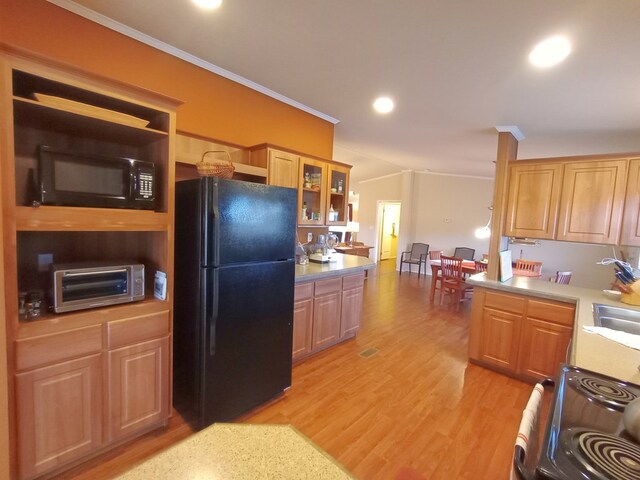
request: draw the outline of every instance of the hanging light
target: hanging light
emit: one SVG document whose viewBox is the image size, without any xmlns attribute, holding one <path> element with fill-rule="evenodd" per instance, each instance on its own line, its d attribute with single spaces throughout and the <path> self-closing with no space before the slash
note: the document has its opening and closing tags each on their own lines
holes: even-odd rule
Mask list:
<svg viewBox="0 0 640 480">
<path fill-rule="evenodd" d="M 490 237 L 491 235 L 490 225 L 492 220 L 493 206 L 493 205 L 489 207 L 488 207 L 490 211 L 490 217 L 488 222 L 485 226 L 477 228 L 475 231 L 475 237 L 479 239 L 486 239 Z"/>
</svg>

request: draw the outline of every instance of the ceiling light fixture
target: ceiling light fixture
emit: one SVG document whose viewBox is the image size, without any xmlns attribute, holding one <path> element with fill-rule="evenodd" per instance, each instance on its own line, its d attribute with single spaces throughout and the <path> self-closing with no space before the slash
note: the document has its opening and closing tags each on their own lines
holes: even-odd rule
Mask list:
<svg viewBox="0 0 640 480">
<path fill-rule="evenodd" d="M 394 108 L 394 103 L 392 99 L 388 97 L 379 97 L 374 101 L 373 106 L 375 110 L 379 113 L 384 114 L 391 112 Z"/>
<path fill-rule="evenodd" d="M 205 9 L 215 9 L 221 6 L 222 2 L 222 0 L 193 0 L 193 4 L 194 3 L 199 7 Z"/>
<path fill-rule="evenodd" d="M 547 68 L 556 65 L 565 59 L 571 52 L 571 45 L 569 41 L 566 37 L 559 35 L 549 38 L 537 44 L 529 54 L 529 61 L 534 65 L 541 68 Z"/>
</svg>

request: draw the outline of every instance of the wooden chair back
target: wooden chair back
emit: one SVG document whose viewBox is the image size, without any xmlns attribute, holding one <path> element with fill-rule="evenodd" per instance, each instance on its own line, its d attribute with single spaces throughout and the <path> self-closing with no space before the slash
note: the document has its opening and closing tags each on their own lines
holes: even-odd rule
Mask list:
<svg viewBox="0 0 640 480">
<path fill-rule="evenodd" d="M 440 260 L 443 252 L 442 251 L 438 251 L 432 250 L 433 251 L 429 251 L 429 259 L 432 260 Z"/>
<path fill-rule="evenodd" d="M 550 278 L 550 281 L 554 283 L 563 284 L 569 284 L 570 280 L 571 280 L 572 272 L 570 271 L 557 271 L 556 276 Z"/>
<path fill-rule="evenodd" d="M 515 269 L 534 273 L 535 274 L 540 274 L 542 267 L 542 262 L 526 260 L 522 259 L 518 259 L 516 262 Z"/>
<path fill-rule="evenodd" d="M 475 269 L 476 273 L 486 272 L 487 271 L 488 263 L 483 262 L 479 261 L 475 261 Z"/>
<path fill-rule="evenodd" d="M 456 312 L 459 308 L 459 304 L 466 291 L 472 288 L 466 284 L 463 277 L 462 266 L 463 259 L 454 257 L 441 256 L 441 271 L 442 275 L 441 282 L 441 288 L 440 303 L 443 304 L 444 299 L 444 295 L 450 292 L 453 296 L 456 304 Z"/>
</svg>

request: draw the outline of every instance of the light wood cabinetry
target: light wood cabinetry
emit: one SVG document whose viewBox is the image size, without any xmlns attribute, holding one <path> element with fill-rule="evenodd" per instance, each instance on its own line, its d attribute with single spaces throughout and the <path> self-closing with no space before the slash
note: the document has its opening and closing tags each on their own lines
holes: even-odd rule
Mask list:
<svg viewBox="0 0 640 480">
<path fill-rule="evenodd" d="M 344 339 L 354 336 L 357 332 L 361 323 L 363 303 L 363 290 L 364 274 L 360 273 L 354 275 L 350 275 L 343 277 L 343 285 L 341 311 L 340 339 Z"/>
<path fill-rule="evenodd" d="M 601 157 L 566 157 L 557 159 L 514 162 L 510 165 L 508 202 L 505 220 L 505 234 L 511 236 L 604 244 L 635 244 L 633 226 L 638 224 L 637 219 L 640 208 L 640 195 L 632 193 L 638 186 L 638 171 L 633 169 L 634 159 Z M 627 179 L 627 165 L 631 171 Z M 628 193 L 625 203 L 625 187 Z M 625 222 L 621 221 L 625 210 Z"/>
<path fill-rule="evenodd" d="M 56 470 L 106 448 L 118 438 L 164 424 L 168 418 L 171 380 L 168 362 L 171 339 L 171 307 L 173 299 L 173 233 L 175 122 L 176 101 L 153 93 L 84 74 L 50 62 L 43 63 L 21 55 L 0 53 L 1 104 L 5 106 L 0 114 L 0 158 L 3 217 L 4 313 L 7 323 L 7 349 L 9 353 L 11 411 L 17 412 L 13 433 L 15 444 L 13 461 L 20 478 L 30 478 Z M 153 210 L 142 210 L 49 205 L 31 206 L 35 200 L 34 179 L 41 144 L 80 154 L 132 158 L 155 163 L 155 206 Z M 145 265 L 145 301 L 61 314 L 50 314 L 45 307 L 41 317 L 28 323 L 18 318 L 18 291 L 49 292 L 51 277 L 38 264 L 40 254 L 52 255 L 54 263 L 121 261 L 126 258 Z M 165 358 L 161 368 L 145 362 L 143 353 L 134 346 L 156 338 L 162 331 L 155 355 Z M 153 298 L 153 279 L 156 269 L 167 273 L 167 298 L 163 301 Z M 128 367 L 115 386 L 110 365 L 121 351 Z M 84 104 L 80 109 L 68 103 L 48 104 L 36 100 L 36 94 L 44 94 Z M 154 417 L 145 410 L 147 400 L 136 385 L 145 385 L 145 395 L 163 406 Z M 106 410 L 113 403 L 116 395 L 122 411 L 113 415 Z M 119 416 L 132 421 L 128 427 L 111 424 Z M 148 125 L 136 125 L 119 113 L 139 118 Z M 109 110 L 118 114 L 106 114 L 91 107 Z M 125 322 L 131 335 L 121 332 Z M 145 419 L 136 422 L 136 415 Z"/>
<path fill-rule="evenodd" d="M 546 163 L 542 164 L 510 165 L 510 177 L 505 234 L 509 236 L 538 238 L 543 239 L 553 239 L 556 233 L 557 217 L 558 213 L 563 166 L 562 164 Z"/>
<path fill-rule="evenodd" d="M 293 330 L 293 340 L 292 357 L 294 361 L 311 353 L 312 349 L 313 302 L 313 295 L 314 285 L 312 281 L 311 283 L 299 284 L 295 286 L 294 303 Z"/>
<path fill-rule="evenodd" d="M 326 225 L 345 226 L 348 220 L 348 206 L 349 178 L 350 168 L 343 166 L 333 164 L 329 164 L 328 169 L 328 187 L 326 211 Z"/>
<path fill-rule="evenodd" d="M 298 225 L 308 226 L 311 225 L 325 225 L 326 200 L 327 190 L 326 186 L 327 182 L 327 166 L 326 162 L 300 157 L 298 187 L 298 204 L 299 208 Z"/>
<path fill-rule="evenodd" d="M 598 162 L 569 163 L 565 165 L 558 226 L 558 240 L 594 243 L 614 244 L 618 242 L 622 216 L 625 189 L 626 169 L 626 160 L 611 160 Z"/>
<path fill-rule="evenodd" d="M 272 149 L 268 149 L 268 184 L 278 186 L 294 188 L 298 188 L 298 170 L 299 156 L 291 153 L 279 151 Z"/>
<path fill-rule="evenodd" d="M 29 479 L 78 459 L 102 446 L 103 442 L 102 389 L 102 354 L 98 354 L 16 374 L 17 418 L 19 444 L 18 448 L 20 477 L 24 479 Z"/>
<path fill-rule="evenodd" d="M 109 441 L 121 439 L 151 426 L 161 424 L 167 418 L 169 409 L 169 342 L 167 337 L 112 350 L 108 352 L 109 383 L 108 394 Z"/>
<path fill-rule="evenodd" d="M 640 246 L 640 159 L 631 159 L 629 163 L 629 168 L 627 180 L 627 186 L 624 207 L 623 225 L 621 235 L 620 244 L 631 246 Z"/>
<path fill-rule="evenodd" d="M 474 300 L 469 342 L 469 356 L 472 361 L 527 379 L 538 379 L 554 375 L 560 363 L 565 361 L 568 346 L 572 336 L 575 313 L 575 305 L 504 293 L 477 287 L 474 290 Z"/>
<path fill-rule="evenodd" d="M 313 323 L 312 350 L 318 350 L 330 345 L 337 343 L 340 337 L 341 294 L 342 278 L 334 278 L 315 282 L 315 292 L 313 306 Z"/>
<path fill-rule="evenodd" d="M 294 303 L 293 347 L 293 360 L 298 361 L 342 341 L 354 337 L 359 329 L 362 313 L 364 271 L 359 273 L 310 282 L 296 284 Z"/>
</svg>

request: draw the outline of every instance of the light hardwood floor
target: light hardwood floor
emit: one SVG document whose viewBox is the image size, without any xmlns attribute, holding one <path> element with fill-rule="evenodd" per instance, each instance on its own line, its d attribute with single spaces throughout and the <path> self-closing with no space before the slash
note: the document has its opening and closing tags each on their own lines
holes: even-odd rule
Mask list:
<svg viewBox="0 0 640 480">
<path fill-rule="evenodd" d="M 294 367 L 292 387 L 282 399 L 239 420 L 251 423 L 288 423 L 293 425 L 341 463 L 358 478 L 408 480 L 431 479 L 508 479 L 514 440 L 521 415 L 532 386 L 467 363 L 467 339 L 470 305 L 463 305 L 457 313 L 451 307 L 429 304 L 429 277 L 418 279 L 416 274 L 398 276 L 391 261 L 386 261 L 366 280 L 362 329 L 356 339 L 335 347 Z M 59 478 L 96 480 L 109 478 L 189 434 L 189 427 L 175 414 L 168 429 L 159 431 L 77 468 Z M 359 354 L 369 349 L 377 349 L 373 355 L 364 357 Z"/>
</svg>

